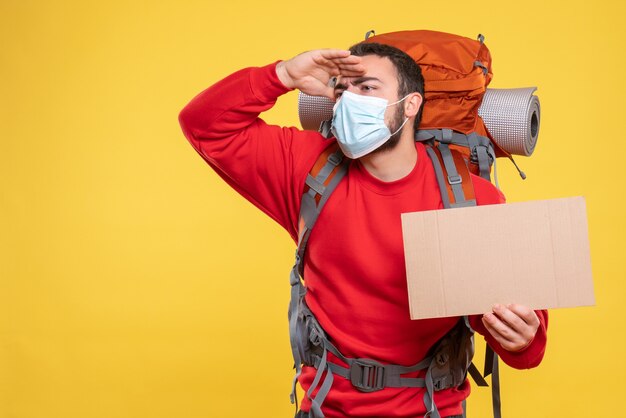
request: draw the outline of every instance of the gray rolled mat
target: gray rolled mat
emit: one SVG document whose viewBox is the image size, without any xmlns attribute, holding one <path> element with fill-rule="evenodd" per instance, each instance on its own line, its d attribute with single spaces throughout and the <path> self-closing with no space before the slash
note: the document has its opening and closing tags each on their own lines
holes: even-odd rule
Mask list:
<svg viewBox="0 0 626 418">
<path fill-rule="evenodd" d="M 298 113 L 301 125 L 303 129 L 316 131 L 320 129 L 320 124 L 324 121 L 332 119 L 333 113 L 333 109 L 335 102 L 325 97 L 315 96 L 311 96 L 301 92 L 299 92 L 298 101 Z"/>
<path fill-rule="evenodd" d="M 502 148 L 512 154 L 526 156 L 530 156 L 533 152 L 538 138 L 540 115 L 540 105 L 538 97 L 534 95 L 535 87 L 528 88 L 506 89 L 487 89 L 478 112 L 497 144 Z"/>
<path fill-rule="evenodd" d="M 316 131 L 320 128 L 320 124 L 325 120 L 332 119 L 333 115 L 333 108 L 335 102 L 326 97 L 312 96 L 301 92 L 298 96 L 298 116 L 303 129 L 310 131 Z"/>
<path fill-rule="evenodd" d="M 535 148 L 539 130 L 540 112 L 539 98 L 533 94 L 536 88 L 504 89 L 487 89 L 478 112 L 497 144 L 502 148 L 512 154 L 530 156 Z M 319 130 L 321 122 L 332 118 L 334 102 L 326 97 L 320 97 L 310 96 L 300 92 L 298 100 L 298 114 L 303 129 L 310 130 Z"/>
</svg>

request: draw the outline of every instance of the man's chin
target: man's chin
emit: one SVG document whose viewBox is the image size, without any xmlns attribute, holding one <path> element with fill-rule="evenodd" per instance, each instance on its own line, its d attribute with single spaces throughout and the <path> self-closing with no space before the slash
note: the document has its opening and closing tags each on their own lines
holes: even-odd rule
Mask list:
<svg viewBox="0 0 626 418">
<path fill-rule="evenodd" d="M 383 153 L 391 151 L 396 148 L 400 141 L 400 132 L 397 133 L 391 137 L 384 143 L 379 147 L 370 153 L 369 155 L 373 155 L 381 153 Z"/>
</svg>

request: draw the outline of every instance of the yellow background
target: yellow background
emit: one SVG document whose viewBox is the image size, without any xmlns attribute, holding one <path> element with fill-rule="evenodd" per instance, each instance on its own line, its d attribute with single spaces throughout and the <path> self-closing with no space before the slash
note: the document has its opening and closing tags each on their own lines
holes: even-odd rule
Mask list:
<svg viewBox="0 0 626 418">
<path fill-rule="evenodd" d="M 530 371 L 503 370 L 503 396 L 505 417 L 548 417 L 625 416 L 621 385 L 625 377 L 626 256 L 625 251 L 623 114 L 625 98 L 625 3 L 617 1 L 409 1 L 186 1 L 0 1 L 0 387 L 0 418 L 289 417 L 293 413 L 287 397 L 292 374 L 287 328 L 288 275 L 294 247 L 286 233 L 222 183 L 187 144 L 178 127 L 177 113 L 196 93 L 235 70 L 248 65 L 262 65 L 315 47 L 346 47 L 362 39 L 367 30 L 388 31 L 423 28 L 451 32 L 471 37 L 483 32 L 494 59 L 493 87 L 510 88 L 537 85 L 542 107 L 540 140 L 534 157 L 517 159 L 529 178 L 522 182 L 506 160 L 499 164 L 500 183 L 511 202 L 579 195 L 586 196 L 597 307 L 552 311 L 548 350 L 542 366 Z M 271 122 L 297 126 L 296 95 L 292 93 L 265 117 Z M 490 416 L 489 391 L 475 390 L 468 407 L 473 418 Z"/>
</svg>

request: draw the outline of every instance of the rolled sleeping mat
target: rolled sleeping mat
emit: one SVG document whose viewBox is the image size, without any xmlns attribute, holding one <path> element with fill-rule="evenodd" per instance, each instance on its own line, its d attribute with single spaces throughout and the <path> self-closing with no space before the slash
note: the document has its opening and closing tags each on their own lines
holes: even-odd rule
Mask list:
<svg viewBox="0 0 626 418">
<path fill-rule="evenodd" d="M 533 94 L 537 88 L 529 88 L 503 89 L 487 89 L 478 112 L 495 141 L 500 147 L 511 154 L 529 156 L 533 153 L 538 137 L 540 117 L 540 106 L 538 97 Z M 303 130 L 319 130 L 322 122 L 327 120 L 332 119 L 334 102 L 326 97 L 309 96 L 299 91 L 298 104 L 298 113 Z"/>
<path fill-rule="evenodd" d="M 299 91 L 298 102 L 298 113 L 301 125 L 304 130 L 311 130 L 318 131 L 322 122 L 332 119 L 333 115 L 333 109 L 335 102 L 326 97 L 320 96 L 311 96 Z"/>
<path fill-rule="evenodd" d="M 538 97 L 534 95 L 535 87 L 528 88 L 504 89 L 487 89 L 478 112 L 495 141 L 502 148 L 512 154 L 516 155 L 529 156 L 533 153 L 538 137 L 540 117 L 540 105 Z"/>
</svg>

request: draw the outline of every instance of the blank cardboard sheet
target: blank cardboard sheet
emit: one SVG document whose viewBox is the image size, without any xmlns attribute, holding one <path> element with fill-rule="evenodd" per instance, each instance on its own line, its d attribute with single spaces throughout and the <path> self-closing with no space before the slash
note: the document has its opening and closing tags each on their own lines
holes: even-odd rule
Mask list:
<svg viewBox="0 0 626 418">
<path fill-rule="evenodd" d="M 592 279 L 585 202 L 583 197 L 568 198 L 410 213 L 402 214 L 402 223 L 411 318 L 417 319 L 487 313 L 495 303 L 520 303 L 535 309 L 587 306 L 595 304 Z"/>
</svg>

